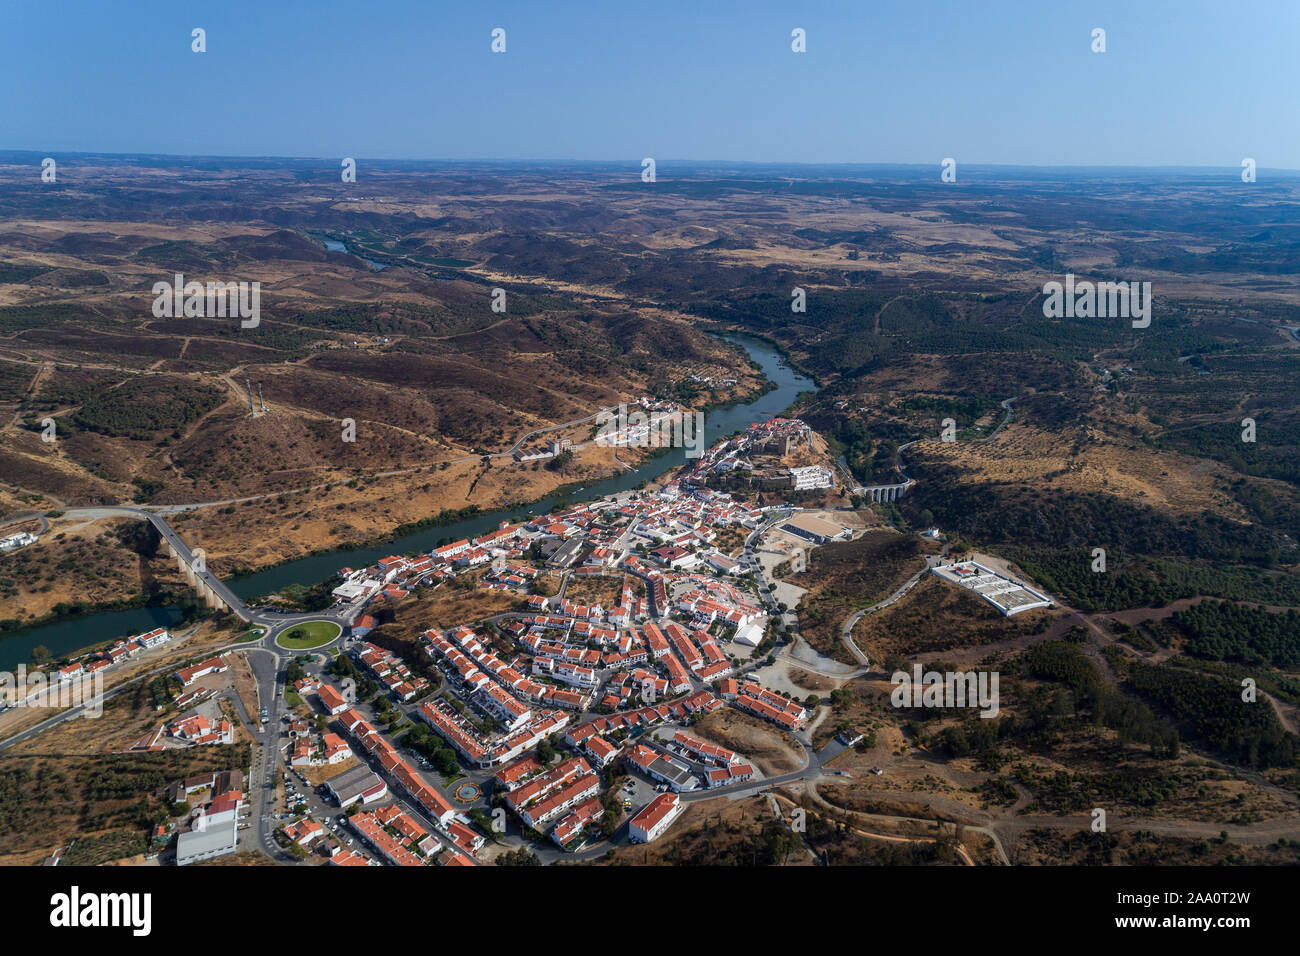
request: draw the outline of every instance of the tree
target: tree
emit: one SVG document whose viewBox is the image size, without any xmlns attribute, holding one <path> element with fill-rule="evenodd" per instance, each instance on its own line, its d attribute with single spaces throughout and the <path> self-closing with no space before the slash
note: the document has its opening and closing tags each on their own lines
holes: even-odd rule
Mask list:
<svg viewBox="0 0 1300 956">
<path fill-rule="evenodd" d="M 602 817 L 600 832 L 603 839 L 609 840 L 613 837 L 617 830 L 619 825 L 619 811 L 612 806 L 606 809 Z"/>
<path fill-rule="evenodd" d="M 971 749 L 969 741 L 962 727 L 952 726 L 944 729 L 942 737 L 945 748 L 952 757 L 962 757 L 968 755 Z"/>
<path fill-rule="evenodd" d="M 438 751 L 434 758 L 434 764 L 436 769 L 445 777 L 451 776 L 459 772 L 459 765 L 454 751 L 450 749 L 445 748 Z"/>
<path fill-rule="evenodd" d="M 540 858 L 525 847 L 521 847 L 516 850 L 506 852 L 498 857 L 496 863 L 500 866 L 541 866 Z"/>
<path fill-rule="evenodd" d="M 31 658 L 37 665 L 42 666 L 48 663 L 51 659 L 52 655 L 49 649 L 43 645 L 37 645 L 31 649 Z"/>
</svg>

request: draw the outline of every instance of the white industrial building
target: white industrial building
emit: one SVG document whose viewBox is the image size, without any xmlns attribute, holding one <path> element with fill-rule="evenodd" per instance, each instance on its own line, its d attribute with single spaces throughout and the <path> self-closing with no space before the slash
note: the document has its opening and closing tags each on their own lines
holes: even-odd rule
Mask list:
<svg viewBox="0 0 1300 956">
<path fill-rule="evenodd" d="M 233 819 L 227 822 L 180 834 L 177 840 L 176 863 L 180 866 L 229 854 L 235 852 L 237 844 L 237 822 Z"/>
<path fill-rule="evenodd" d="M 662 793 L 633 817 L 629 824 L 629 839 L 634 843 L 649 843 L 664 833 L 686 808 L 676 793 Z"/>
<path fill-rule="evenodd" d="M 833 472 L 829 467 L 814 465 L 805 467 L 792 467 L 788 469 L 792 479 L 793 490 L 805 490 L 827 488 L 833 487 L 835 483 Z"/>
<path fill-rule="evenodd" d="M 9 552 L 36 542 L 38 537 L 28 532 L 20 532 L 0 539 L 0 552 Z"/>
<path fill-rule="evenodd" d="M 964 561 L 932 568 L 933 572 L 941 578 L 975 592 L 1007 616 L 1037 608 L 1051 607 L 1053 603 L 1048 597 L 1009 577 L 974 561 Z"/>
<path fill-rule="evenodd" d="M 762 641 L 766 630 L 767 619 L 766 615 L 760 615 L 752 621 L 738 628 L 733 638 L 735 642 L 756 648 Z"/>
</svg>

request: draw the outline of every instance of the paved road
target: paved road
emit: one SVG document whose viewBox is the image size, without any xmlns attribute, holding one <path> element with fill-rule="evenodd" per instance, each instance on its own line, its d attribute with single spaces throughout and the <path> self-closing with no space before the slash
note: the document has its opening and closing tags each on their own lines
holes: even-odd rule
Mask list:
<svg viewBox="0 0 1300 956">
<path fill-rule="evenodd" d="M 846 648 L 864 667 L 869 665 L 869 660 L 852 639 L 851 634 L 854 627 L 863 616 L 893 604 L 918 583 L 921 579 L 937 562 L 934 555 L 926 558 L 926 568 L 919 572 L 886 599 L 867 608 L 857 611 L 846 620 L 842 630 L 842 641 Z M 996 438 L 1012 419 L 1013 413 L 1013 404 L 1017 398 L 1013 397 L 1003 400 L 1000 405 L 1006 413 L 993 432 L 978 441 L 981 443 L 990 442 Z M 905 483 L 910 480 L 902 460 L 902 452 L 923 440 L 917 439 L 898 446 L 896 453 L 896 466 Z M 947 554 L 949 546 L 946 542 L 940 556 Z M 847 465 L 841 455 L 841 462 Z"/>
<path fill-rule="evenodd" d="M 276 846 L 272 835 L 277 825 L 274 808 L 275 774 L 282 771 L 279 749 L 279 731 L 284 703 L 283 688 L 285 668 L 291 659 L 302 652 L 280 648 L 275 641 L 281 634 L 305 620 L 337 620 L 337 616 L 301 614 L 279 615 L 264 612 L 251 615 L 266 625 L 266 633 L 255 642 L 236 643 L 212 649 L 211 656 L 233 652 L 246 654 L 255 680 L 259 703 L 267 712 L 267 722 L 255 721 L 237 694 L 231 696 L 240 718 L 255 732 L 247 785 L 250 814 L 245 822 L 255 822 L 255 827 L 241 831 L 241 850 L 260 848 L 278 862 L 296 864 L 301 862 Z M 0 750 L 11 747 L 66 721 L 80 718 L 88 706 L 80 704 L 0 742 Z M 100 705 L 140 683 L 176 669 L 172 663 L 149 671 L 118 684 L 104 693 Z M 321 653 L 341 640 L 341 636 L 312 651 Z"/>
<path fill-rule="evenodd" d="M 302 614 L 280 616 L 261 614 L 262 618 L 271 617 L 264 635 L 257 642 L 235 645 L 232 649 L 246 654 L 254 677 L 259 704 L 267 713 L 266 721 L 253 723 L 236 694 L 235 700 L 241 714 L 256 730 L 248 784 L 250 815 L 248 820 L 256 824 L 252 830 L 239 832 L 254 834 L 253 840 L 244 840 L 241 850 L 260 848 L 273 859 L 284 864 L 299 865 L 304 863 L 280 848 L 275 842 L 273 834 L 278 825 L 275 803 L 276 775 L 288 772 L 288 765 L 281 762 L 280 729 L 285 708 L 284 693 L 287 665 L 295 657 L 304 653 L 323 653 L 342 641 L 342 635 L 310 651 L 288 650 L 277 645 L 278 637 L 304 620 L 336 620 L 330 616 Z"/>
<path fill-rule="evenodd" d="M 752 781 L 732 787 L 688 792 L 681 795 L 683 802 L 697 802 L 723 796 L 733 799 L 739 799 L 754 795 L 785 784 L 817 778 L 822 775 L 824 764 L 846 749 L 842 744 L 833 741 L 820 751 L 814 751 L 809 741 L 798 735 L 794 736 L 804 750 L 805 762 L 801 768 L 782 775 Z"/>
<path fill-rule="evenodd" d="M 290 494 L 303 494 L 323 490 L 347 483 L 343 481 L 317 482 L 303 487 L 236 498 L 177 504 L 136 506 L 132 505 L 49 509 L 45 511 L 31 512 L 0 518 L 0 527 L 44 517 L 49 510 L 61 510 L 63 514 L 100 517 L 126 515 L 140 517 L 181 513 L 199 509 L 257 502 Z M 538 435 L 594 421 L 602 415 L 611 412 L 611 408 L 603 408 L 596 412 L 581 418 L 529 431 L 522 436 L 507 450 L 485 455 L 475 454 L 359 476 L 361 482 L 418 473 L 434 466 L 455 464 L 467 461 L 510 457 L 528 441 Z M 131 370 L 107 366 L 82 365 L 83 368 L 104 367 L 126 372 Z M 584 447 L 592 442 L 575 443 L 575 447 Z M 46 521 L 43 531 L 49 529 Z"/>
<path fill-rule="evenodd" d="M 332 610 L 316 613 L 300 613 L 251 608 L 218 577 L 204 566 L 200 571 L 194 552 L 175 529 L 166 521 L 164 514 L 187 510 L 195 506 L 101 506 L 64 509 L 63 515 L 92 520 L 109 517 L 130 517 L 149 521 L 168 544 L 200 579 L 213 591 L 232 613 L 249 623 L 279 629 L 288 625 L 310 621 L 330 621 L 346 629 L 357 612 L 353 609 L 338 611 Z M 5 520 L 2 524 L 44 516 L 42 512 Z"/>
<path fill-rule="evenodd" d="M 83 704 L 68 709 L 25 730 L 8 737 L 0 742 L 0 750 L 5 749 L 43 732 L 68 720 L 79 718 L 89 707 Z M 174 668 L 164 667 L 146 673 L 117 685 L 111 689 L 107 690 L 97 702 L 99 706 L 142 681 L 152 679 L 158 675 Z"/>
<path fill-rule="evenodd" d="M 63 711 L 23 731 L 0 740 L 0 749 L 4 749 L 49 729 L 67 720 L 78 718 L 93 704 L 97 707 L 102 707 L 103 703 L 141 682 L 151 680 L 161 674 L 176 670 L 174 664 L 167 664 L 149 670 L 116 685 L 95 700 Z M 227 649 L 246 648 L 247 644 L 233 644 L 213 651 L 213 653 L 224 653 Z M 177 633 L 177 639 L 182 640 L 192 635 L 197 626 L 189 628 L 189 633 Z"/>
<path fill-rule="evenodd" d="M 210 587 L 230 610 L 245 621 L 279 630 L 293 624 L 309 621 L 331 621 L 344 630 L 349 626 L 357 611 L 336 611 L 332 610 L 316 613 L 295 613 L 251 608 L 214 574 L 205 568 L 198 570 L 193 552 L 180 536 L 159 513 L 133 509 L 138 516 L 149 521 L 186 564 Z"/>
<path fill-rule="evenodd" d="M 832 660 L 816 652 L 802 637 L 798 630 L 798 613 L 792 609 L 779 615 L 788 628 L 788 648 L 779 655 L 780 659 L 804 669 L 838 679 L 847 679 L 865 672 L 867 662 L 865 657 L 860 658 L 863 666 L 856 669 Z M 760 597 L 770 595 L 775 602 L 772 584 L 765 578 L 762 566 L 755 556 L 753 550 L 754 543 L 771 528 L 800 511 L 821 511 L 826 509 L 810 509 L 784 508 L 777 512 L 776 517 L 763 523 L 746 537 L 741 558 L 742 565 L 753 573 L 760 587 Z M 815 659 L 811 660 L 800 659 L 801 650 Z M 747 667 L 757 666 L 752 660 Z"/>
<path fill-rule="evenodd" d="M 853 613 L 845 622 L 842 629 L 842 640 L 845 646 L 861 663 L 865 668 L 870 663 L 867 656 L 852 639 L 852 629 L 864 616 L 889 606 L 901 599 L 912 588 L 937 564 L 947 552 L 948 547 L 946 543 L 940 555 L 930 555 L 926 557 L 926 566 L 910 578 L 891 595 L 877 603 Z"/>
<path fill-rule="evenodd" d="M 1002 401 L 1000 405 L 1005 411 L 1003 418 L 991 433 L 971 443 L 986 443 L 995 439 L 1011 421 L 1013 416 L 1013 405 L 1017 397 L 1012 397 Z M 915 439 L 897 447 L 895 459 L 895 464 L 904 482 L 911 481 L 902 459 L 902 452 L 926 439 Z"/>
<path fill-rule="evenodd" d="M 766 599 L 771 592 L 771 585 L 764 576 L 762 566 L 753 553 L 753 545 L 762 535 L 776 525 L 792 516 L 799 509 L 783 508 L 776 512 L 776 516 L 770 520 L 761 524 L 746 536 L 741 557 L 742 565 L 752 572 L 759 586 L 760 596 L 766 604 Z"/>
<path fill-rule="evenodd" d="M 246 846 L 241 849 L 260 848 L 274 859 L 288 863 L 297 861 L 276 845 L 273 836 L 275 825 L 275 778 L 279 765 L 279 733 L 282 696 L 277 690 L 284 663 L 280 650 L 273 644 L 274 637 L 269 630 L 261 646 L 251 649 L 247 657 L 256 682 L 259 705 L 267 710 L 267 720 L 251 725 L 260 729 L 255 738 L 248 785 L 249 802 L 251 810 L 250 819 L 254 825 L 255 847 Z M 272 641 L 270 648 L 264 644 Z"/>
<path fill-rule="evenodd" d="M 983 441 L 991 441 L 997 437 L 1001 432 L 1010 422 L 1013 416 L 1013 411 L 1012 406 L 1016 399 L 1013 397 L 1005 400 L 1000 403 L 1001 407 L 1005 410 L 1005 415 L 994 431 L 984 438 Z"/>
</svg>

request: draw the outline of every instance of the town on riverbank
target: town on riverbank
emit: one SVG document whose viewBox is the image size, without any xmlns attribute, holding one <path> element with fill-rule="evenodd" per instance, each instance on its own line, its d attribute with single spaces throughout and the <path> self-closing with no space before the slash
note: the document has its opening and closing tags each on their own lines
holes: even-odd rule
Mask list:
<svg viewBox="0 0 1300 956">
<path fill-rule="evenodd" d="M 773 652 L 795 627 L 791 607 L 778 599 L 754 550 L 772 528 L 807 545 L 852 537 L 855 520 L 837 525 L 829 512 L 805 512 L 786 502 L 759 507 L 711 486 L 720 478 L 761 468 L 763 486 L 807 490 L 811 482 L 833 489 L 834 474 L 823 466 L 781 464 L 812 446 L 812 430 L 799 420 L 774 418 L 720 442 L 661 486 L 615 494 L 411 555 L 389 555 L 364 568 L 340 568 L 329 613 L 352 621 L 337 658 L 305 660 L 287 723 L 289 767 L 312 768 L 320 793 L 303 792 L 287 811 L 296 845 L 323 845 L 320 857 L 342 865 L 368 860 L 405 865 L 476 862 L 521 848 L 516 831 L 544 855 L 600 852 L 661 837 L 692 801 L 722 793 L 754 793 L 779 776 L 754 757 L 724 745 L 729 725 L 742 720 L 747 733 L 764 724 L 801 751 L 807 774 L 821 772 L 806 731 L 813 711 L 784 676 Z M 392 641 L 392 627 L 404 604 L 441 589 L 470 588 L 512 598 L 512 608 L 489 617 L 421 631 L 412 645 Z M 328 808 L 377 806 L 339 815 Z M 393 829 L 412 838 L 393 843 Z"/>
<path fill-rule="evenodd" d="M 333 863 L 473 863 L 541 843 L 545 855 L 600 852 L 662 836 L 691 801 L 720 793 L 753 793 L 783 776 L 771 762 L 727 744 L 735 739 L 763 739 L 759 726 L 799 754 L 807 774 L 821 772 L 807 730 L 817 708 L 789 680 L 775 653 L 797 630 L 790 598 L 769 575 L 800 548 L 851 538 L 859 524 L 853 512 L 798 508 L 781 494 L 836 493 L 836 479 L 807 423 L 775 416 L 718 442 L 662 483 L 609 495 L 414 554 L 385 556 L 367 567 L 339 569 L 328 610 L 249 632 L 250 650 L 270 650 L 285 665 L 253 675 L 253 697 L 238 686 L 244 654 L 238 646 L 190 661 L 151 684 L 164 717 L 123 746 L 123 751 L 175 753 L 248 739 L 255 745 L 246 786 L 194 788 L 179 780 L 173 818 L 162 824 L 155 858 L 184 864 L 249 849 Z M 406 660 L 384 636 L 405 605 L 441 589 L 495 595 L 509 609 L 421 632 Z M 58 666 L 48 677 L 51 685 L 68 684 L 146 654 L 173 636 L 163 628 Z M 342 622 L 317 636 L 312 619 Z M 761 491 L 766 504 L 722 488 Z M 764 547 L 769 532 L 782 543 Z"/>
</svg>

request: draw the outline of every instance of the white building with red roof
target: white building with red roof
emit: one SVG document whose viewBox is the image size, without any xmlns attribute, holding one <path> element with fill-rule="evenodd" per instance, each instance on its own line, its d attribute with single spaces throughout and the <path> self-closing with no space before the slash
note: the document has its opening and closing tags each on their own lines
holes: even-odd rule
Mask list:
<svg viewBox="0 0 1300 956">
<path fill-rule="evenodd" d="M 665 833 L 678 816 L 686 809 L 676 793 L 663 793 L 658 796 L 632 818 L 629 824 L 629 839 L 635 843 L 649 843 Z"/>
</svg>

